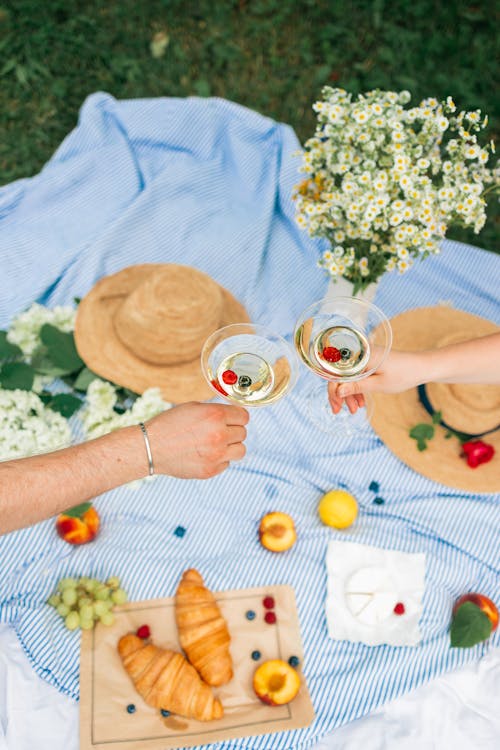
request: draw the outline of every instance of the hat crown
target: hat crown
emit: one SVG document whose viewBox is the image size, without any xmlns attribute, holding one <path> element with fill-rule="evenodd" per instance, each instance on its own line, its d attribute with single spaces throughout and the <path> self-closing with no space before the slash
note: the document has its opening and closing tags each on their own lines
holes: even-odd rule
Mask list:
<svg viewBox="0 0 500 750">
<path fill-rule="evenodd" d="M 199 356 L 204 342 L 211 333 L 219 327 L 223 311 L 223 300 L 220 287 L 211 278 L 194 268 L 171 265 L 165 268 L 156 268 L 127 295 L 114 314 L 113 323 L 116 333 L 124 345 L 136 356 L 152 364 L 165 365 L 184 363 L 196 360 Z"/>
</svg>

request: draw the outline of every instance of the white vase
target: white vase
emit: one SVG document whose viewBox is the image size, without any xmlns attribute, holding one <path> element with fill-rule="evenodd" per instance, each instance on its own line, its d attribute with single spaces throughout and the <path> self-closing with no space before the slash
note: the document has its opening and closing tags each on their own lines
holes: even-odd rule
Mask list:
<svg viewBox="0 0 500 750">
<path fill-rule="evenodd" d="M 354 284 L 343 277 L 338 277 L 335 279 L 331 278 L 325 295 L 325 301 L 335 300 L 334 299 L 340 296 L 349 297 L 353 296 L 366 302 L 373 302 L 375 297 L 380 280 L 369 284 L 365 289 L 359 291 L 355 294 L 353 294 Z"/>
</svg>

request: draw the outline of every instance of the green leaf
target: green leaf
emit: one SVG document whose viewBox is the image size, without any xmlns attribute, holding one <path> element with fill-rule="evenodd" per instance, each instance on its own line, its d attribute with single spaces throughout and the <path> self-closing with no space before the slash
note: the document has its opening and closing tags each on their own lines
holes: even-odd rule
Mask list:
<svg viewBox="0 0 500 750">
<path fill-rule="evenodd" d="M 79 391 L 86 392 L 88 387 L 93 380 L 100 377 L 94 373 L 85 366 L 79 373 L 75 380 L 73 384 L 74 389 Z"/>
<path fill-rule="evenodd" d="M 63 511 L 64 515 L 72 517 L 81 518 L 88 509 L 92 506 L 92 502 L 84 502 L 67 510 Z"/>
<path fill-rule="evenodd" d="M 487 639 L 491 633 L 492 629 L 492 624 L 488 616 L 475 604 L 471 602 L 465 602 L 457 609 L 451 624 L 450 633 L 450 645 L 453 647 L 467 648 Z"/>
<path fill-rule="evenodd" d="M 17 345 L 10 343 L 7 339 L 7 331 L 0 330 L 0 360 L 9 359 L 16 357 L 22 356 L 23 352 Z"/>
<path fill-rule="evenodd" d="M 47 354 L 47 350 L 45 347 L 41 347 L 35 351 L 31 359 L 31 364 L 38 374 L 50 376 L 54 378 L 69 374 L 69 372 L 67 368 L 60 367 L 54 364 Z"/>
<path fill-rule="evenodd" d="M 28 391 L 32 389 L 35 373 L 34 368 L 25 363 L 11 362 L 3 364 L 0 370 L 0 379 L 1 387 L 8 390 L 20 389 Z"/>
<path fill-rule="evenodd" d="M 410 429 L 409 436 L 417 441 L 417 447 L 419 451 L 423 451 L 427 449 L 427 441 L 431 439 L 434 435 L 435 429 L 433 426 L 426 423 L 419 423 Z"/>
<path fill-rule="evenodd" d="M 432 416 L 432 422 L 435 424 L 440 424 L 440 423 L 442 419 L 442 412 L 440 411 L 435 411 Z"/>
<path fill-rule="evenodd" d="M 76 306 L 80 303 L 82 298 L 80 297 L 75 297 L 74 296 L 73 301 Z"/>
<path fill-rule="evenodd" d="M 66 333 L 49 324 L 44 324 L 40 331 L 40 336 L 41 340 L 47 349 L 47 356 L 54 364 L 70 373 L 82 368 L 84 364 L 77 352 L 72 331 Z"/>
<path fill-rule="evenodd" d="M 56 394 L 47 404 L 50 409 L 62 415 L 63 417 L 68 418 L 72 416 L 75 412 L 79 410 L 82 405 L 81 399 L 71 394 L 64 394 Z"/>
</svg>

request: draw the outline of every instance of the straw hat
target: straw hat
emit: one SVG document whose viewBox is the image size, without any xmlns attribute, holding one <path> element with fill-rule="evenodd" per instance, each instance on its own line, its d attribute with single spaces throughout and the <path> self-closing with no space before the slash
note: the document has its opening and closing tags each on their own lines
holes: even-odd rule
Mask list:
<svg viewBox="0 0 500 750">
<path fill-rule="evenodd" d="M 88 368 L 100 376 L 138 393 L 155 386 L 160 388 L 164 399 L 176 403 L 192 400 L 210 399 L 215 394 L 202 375 L 200 364 L 200 354 L 204 341 L 215 329 L 237 322 L 250 322 L 243 306 L 225 289 L 208 276 L 195 268 L 176 264 L 143 264 L 128 267 L 99 281 L 79 304 L 75 323 L 75 341 L 78 352 Z"/>
<path fill-rule="evenodd" d="M 397 457 L 420 474 L 454 488 L 474 492 L 500 492 L 500 429 L 496 429 L 500 424 L 500 386 L 459 384 L 429 383 L 421 394 L 415 389 L 396 394 L 373 394 L 374 410 L 371 424 L 381 439 Z M 394 337 L 393 346 L 395 350 L 413 351 L 436 348 L 500 331 L 494 322 L 442 305 L 411 310 L 394 317 L 391 321 Z M 434 437 L 428 441 L 426 450 L 419 451 L 415 440 L 409 437 L 409 430 L 418 423 L 432 423 L 431 417 L 421 401 L 421 396 L 431 411 L 441 411 L 444 424 L 456 431 L 474 435 L 471 440 L 481 439 L 494 446 L 496 453 L 492 460 L 473 469 L 461 455 L 461 446 L 457 437 L 445 438 L 447 427 L 436 426 Z"/>
</svg>

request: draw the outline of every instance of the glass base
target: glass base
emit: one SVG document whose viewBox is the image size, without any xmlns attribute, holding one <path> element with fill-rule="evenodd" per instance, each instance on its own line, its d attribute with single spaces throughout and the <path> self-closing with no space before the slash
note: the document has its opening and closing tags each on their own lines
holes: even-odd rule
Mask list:
<svg viewBox="0 0 500 750">
<path fill-rule="evenodd" d="M 373 412 L 373 400 L 365 394 L 365 407 L 360 408 L 352 415 L 345 402 L 338 413 L 334 414 L 329 403 L 326 384 L 312 390 L 308 398 L 308 410 L 310 418 L 316 427 L 324 432 L 341 439 L 362 438 L 368 438 L 374 436 L 369 421 Z"/>
</svg>

